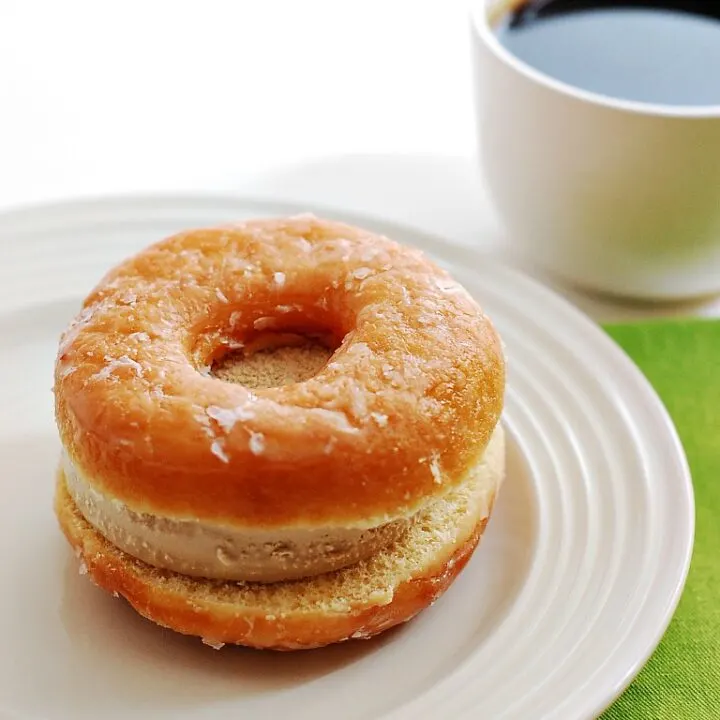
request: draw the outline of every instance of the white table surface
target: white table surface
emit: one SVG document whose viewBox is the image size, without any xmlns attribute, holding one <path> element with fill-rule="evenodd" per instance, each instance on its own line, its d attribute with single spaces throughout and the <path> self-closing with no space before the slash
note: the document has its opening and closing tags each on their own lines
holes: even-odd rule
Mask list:
<svg viewBox="0 0 720 720">
<path fill-rule="evenodd" d="M 470 88 L 468 3 L 463 0 L 291 0 L 179 2 L 126 0 L 117 3 L 74 0 L 0 0 L 0 209 L 42 200 L 123 192 L 182 190 L 228 191 L 367 212 L 442 234 L 450 241 L 474 245 L 497 255 L 502 234 L 474 160 L 474 121 Z M 663 315 L 720 315 L 718 300 L 675 306 L 627 306 L 557 288 L 599 321 Z"/>
</svg>

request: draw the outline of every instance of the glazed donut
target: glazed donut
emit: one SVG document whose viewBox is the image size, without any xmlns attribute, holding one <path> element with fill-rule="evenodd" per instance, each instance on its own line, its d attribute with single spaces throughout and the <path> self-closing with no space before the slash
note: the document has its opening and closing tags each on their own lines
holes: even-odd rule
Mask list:
<svg viewBox="0 0 720 720">
<path fill-rule="evenodd" d="M 421 253 L 361 229 L 304 215 L 285 219 L 256 220 L 180 233 L 148 248 L 111 270 L 87 297 L 80 312 L 61 338 L 55 369 L 55 412 L 63 449 L 57 505 L 63 531 L 78 549 L 94 546 L 96 579 L 107 587 L 107 565 L 97 565 L 98 546 L 114 567 L 126 562 L 125 577 L 162 572 L 194 583 L 223 582 L 270 588 L 312 582 L 323 583 L 391 554 L 412 535 L 423 513 L 437 514 L 450 497 L 463 497 L 465 536 L 455 535 L 445 548 L 452 555 L 468 544 L 487 518 L 502 477 L 500 416 L 503 408 L 505 373 L 501 342 L 491 322 L 461 285 Z M 233 352 L 249 357 L 273 348 L 305 343 L 309 337 L 324 347 L 327 359 L 313 376 L 276 387 L 255 387 L 227 382 L 212 371 Z M 278 640 L 262 642 L 234 635 L 224 641 L 277 647 Z M 486 463 L 491 439 L 496 449 L 491 470 Z M 297 638 L 287 645 L 313 645 Z"/>
</svg>

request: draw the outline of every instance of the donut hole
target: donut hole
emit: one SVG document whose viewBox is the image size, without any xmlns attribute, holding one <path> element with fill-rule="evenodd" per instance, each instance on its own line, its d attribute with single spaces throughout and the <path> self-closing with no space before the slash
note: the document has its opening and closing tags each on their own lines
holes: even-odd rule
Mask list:
<svg viewBox="0 0 720 720">
<path fill-rule="evenodd" d="M 259 333 L 244 342 L 242 348 L 231 350 L 214 361 L 210 369 L 210 375 L 223 381 L 239 384 L 252 389 L 279 387 L 305 381 L 316 375 L 325 367 L 339 343 L 335 343 L 333 336 L 329 333 L 305 333 L 284 331 Z"/>
<path fill-rule="evenodd" d="M 355 326 L 356 317 L 344 308 L 323 298 L 290 296 L 286 298 L 266 297 L 256 290 L 250 303 L 240 304 L 231 303 L 214 305 L 192 330 L 192 346 L 187 349 L 191 361 L 201 374 L 252 389 L 276 388 L 304 382 L 320 372 Z"/>
</svg>

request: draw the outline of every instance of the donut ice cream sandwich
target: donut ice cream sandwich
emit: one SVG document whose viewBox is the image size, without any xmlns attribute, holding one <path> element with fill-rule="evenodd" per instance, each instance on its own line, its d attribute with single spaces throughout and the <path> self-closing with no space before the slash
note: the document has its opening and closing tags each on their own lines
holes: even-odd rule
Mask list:
<svg viewBox="0 0 720 720">
<path fill-rule="evenodd" d="M 111 270 L 92 291 L 60 340 L 54 375 L 55 413 L 63 450 L 58 470 L 55 509 L 62 530 L 95 584 L 126 599 L 137 612 L 161 626 L 199 637 L 216 648 L 226 643 L 282 650 L 313 648 L 354 638 L 368 638 L 411 619 L 445 592 L 472 555 L 489 518 L 504 475 L 504 438 L 500 422 L 505 388 L 505 364 L 499 335 L 476 302 L 450 275 L 418 251 L 362 229 L 305 215 L 281 219 L 262 219 L 180 233 L 151 246 Z"/>
</svg>

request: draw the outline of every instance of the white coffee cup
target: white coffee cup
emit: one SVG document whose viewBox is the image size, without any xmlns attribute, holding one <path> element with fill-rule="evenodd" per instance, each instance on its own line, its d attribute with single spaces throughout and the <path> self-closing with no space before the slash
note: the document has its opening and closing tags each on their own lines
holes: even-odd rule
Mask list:
<svg viewBox="0 0 720 720">
<path fill-rule="evenodd" d="M 554 80 L 517 59 L 501 45 L 492 28 L 491 17 L 508 5 L 508 0 L 480 2 L 472 13 L 473 57 L 480 164 L 494 204 L 506 230 L 507 242 L 533 263 L 574 284 L 597 291 L 645 299 L 677 299 L 720 292 L 720 106 L 684 107 L 635 103 L 598 95 Z"/>
</svg>

